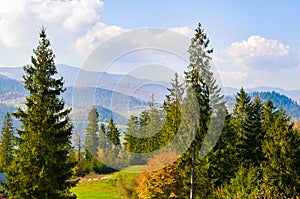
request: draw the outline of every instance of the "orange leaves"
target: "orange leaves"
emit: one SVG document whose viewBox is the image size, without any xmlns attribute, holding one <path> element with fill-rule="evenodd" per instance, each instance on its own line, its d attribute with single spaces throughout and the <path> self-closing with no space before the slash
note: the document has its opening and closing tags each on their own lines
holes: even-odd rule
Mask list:
<svg viewBox="0 0 300 199">
<path fill-rule="evenodd" d="M 145 169 L 146 173 L 141 173 L 137 179 L 139 186 L 137 189 L 137 191 L 139 198 L 176 198 L 176 193 L 177 182 L 176 178 L 177 176 L 175 163 L 171 162 L 172 160 L 177 159 L 177 155 L 173 153 L 165 153 L 156 155 L 152 158 L 148 160 L 148 163 Z"/>
</svg>

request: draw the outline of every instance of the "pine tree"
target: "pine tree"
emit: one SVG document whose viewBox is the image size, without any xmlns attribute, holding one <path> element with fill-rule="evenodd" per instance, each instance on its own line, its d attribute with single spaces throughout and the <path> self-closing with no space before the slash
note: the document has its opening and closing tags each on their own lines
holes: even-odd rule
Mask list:
<svg viewBox="0 0 300 199">
<path fill-rule="evenodd" d="M 182 175 L 185 179 L 186 174 L 190 174 L 190 180 L 187 185 L 191 188 L 189 190 L 190 199 L 193 199 L 196 195 L 199 197 L 206 197 L 209 191 L 207 187 L 210 183 L 203 173 L 205 173 L 204 169 L 205 160 L 200 158 L 201 153 L 200 148 L 205 154 L 208 150 L 209 146 L 203 150 L 201 149 L 201 145 L 209 129 L 210 121 L 211 123 L 212 108 L 215 104 L 219 103 L 222 98 L 220 91 L 211 71 L 211 59 L 210 54 L 214 51 L 208 48 L 210 41 L 199 23 L 192 40 L 188 51 L 190 55 L 189 59 L 190 63 L 185 74 L 185 80 L 188 87 L 185 101 L 189 101 L 193 104 L 195 100 L 198 112 L 199 110 L 199 117 L 192 120 L 190 125 L 194 126 L 193 134 L 195 138 L 186 152 L 182 157 L 179 164 L 184 165 L 185 169 L 182 169 Z M 194 95 L 194 99 L 187 99 Z M 186 171 L 188 167 L 191 171 Z M 188 107 L 192 104 L 187 103 Z M 195 176 L 198 176 L 197 180 Z"/>
<path fill-rule="evenodd" d="M 15 138 L 13 134 L 13 128 L 12 119 L 9 113 L 7 113 L 4 118 L 3 126 L 2 129 L 1 134 L 2 136 L 0 144 L 0 172 L 5 172 L 8 166 L 10 166 L 14 156 L 13 155 L 13 151 L 15 143 Z"/>
<path fill-rule="evenodd" d="M 121 133 L 116 126 L 116 125 L 113 121 L 113 119 L 111 119 L 107 127 L 107 129 L 106 134 L 108 142 L 107 149 L 107 153 L 110 154 L 110 158 L 116 158 L 121 148 L 121 144 L 120 137 Z"/>
<path fill-rule="evenodd" d="M 55 79 L 54 76 L 57 72 L 54 62 L 54 54 L 50 47 L 50 42 L 46 37 L 46 29 L 41 28 L 39 46 L 33 51 L 35 55 L 31 57 L 32 65 L 28 65 L 24 67 L 25 75 L 23 76 L 26 89 L 29 91 L 29 96 L 25 99 L 26 111 L 19 108 L 14 115 L 22 122 L 22 129 L 18 131 L 20 139 L 16 152 L 16 157 L 12 163 L 12 168 L 6 173 L 7 182 L 3 188 L 7 197 L 16 199 L 23 198 L 36 199 L 45 198 L 68 198 L 70 187 L 75 186 L 76 182 L 71 180 L 73 173 L 72 169 L 76 164 L 70 159 L 69 154 L 72 149 L 71 142 L 72 125 L 68 116 L 71 110 L 64 108 L 65 104 L 63 100 L 59 96 L 65 91 L 63 78 Z"/>
<path fill-rule="evenodd" d="M 246 136 L 247 140 L 245 144 L 245 148 L 246 148 L 248 152 L 246 157 L 245 158 L 250 162 L 252 166 L 257 167 L 261 165 L 259 164 L 263 161 L 262 142 L 263 138 L 264 140 L 265 133 L 263 130 L 262 126 L 263 118 L 263 112 L 262 103 L 259 97 L 255 97 L 253 101 L 251 103 L 249 108 L 249 112 L 246 118 L 246 122 L 245 126 L 246 132 Z"/>
<path fill-rule="evenodd" d="M 105 126 L 102 122 L 99 129 L 99 134 L 98 138 L 99 142 L 99 148 L 103 150 L 106 150 L 107 140 L 106 135 L 106 131 Z"/>
<path fill-rule="evenodd" d="M 237 92 L 235 107 L 234 105 L 232 116 L 231 122 L 232 122 L 233 129 L 236 135 L 235 137 L 235 141 L 236 155 L 240 162 L 240 164 L 245 163 L 245 158 L 247 161 L 247 159 L 249 152 L 247 146 L 247 134 L 248 134 L 246 126 L 247 121 L 247 117 L 248 117 L 251 105 L 251 99 L 249 95 L 247 94 L 243 88 L 242 87 L 238 93 Z"/>
<path fill-rule="evenodd" d="M 265 133 L 263 126 L 263 106 L 261 101 L 259 97 L 255 97 L 252 101 L 249 95 L 242 88 L 237 94 L 235 107 L 234 107 L 231 121 L 233 126 L 233 129 L 236 135 L 236 154 L 241 163 L 246 169 L 250 166 L 258 167 L 263 160 L 262 145 L 262 141 L 264 137 Z"/>
<path fill-rule="evenodd" d="M 178 130 L 179 131 L 181 120 L 181 107 L 183 95 L 184 91 L 183 84 L 180 84 L 178 79 L 178 75 L 179 74 L 175 73 L 175 77 L 171 81 L 171 88 L 168 88 L 169 94 L 167 95 L 163 105 L 164 110 L 166 114 L 166 118 L 164 123 L 164 127 L 161 135 L 160 138 L 162 141 L 162 146 L 160 146 L 160 148 L 166 146 L 173 140 L 173 144 L 169 150 L 178 152 L 179 153 L 185 149 L 182 148 L 183 136 L 179 134 Z M 174 141 L 175 134 L 177 136 Z"/>
<path fill-rule="evenodd" d="M 224 124 L 223 130 L 213 150 L 206 156 L 209 166 L 207 169 L 208 178 L 210 179 L 212 188 L 215 189 L 225 184 L 230 182 L 230 179 L 234 177 L 236 172 L 238 168 L 237 166 L 239 161 L 236 157 L 235 136 L 232 125 L 230 121 L 231 119 L 231 115 L 227 113 Z"/>
<path fill-rule="evenodd" d="M 273 113 L 272 117 L 273 121 L 267 130 L 266 133 L 262 148 L 266 159 L 263 165 L 263 174 L 265 186 L 267 190 L 264 191 L 269 191 L 272 198 L 295 198 L 300 195 L 300 159 L 299 161 L 300 153 L 300 136 L 299 131 L 293 129 L 293 123 L 290 123 L 289 117 L 280 108 L 279 111 Z M 269 107 L 273 107 L 270 104 Z"/>
<path fill-rule="evenodd" d="M 88 116 L 88 122 L 89 122 L 86 128 L 86 129 L 85 148 L 95 157 L 97 157 L 98 147 L 99 143 L 98 142 L 98 136 L 99 124 L 98 126 L 99 118 L 99 114 L 96 108 L 97 107 L 93 107 L 89 113 Z"/>
<path fill-rule="evenodd" d="M 265 132 L 267 132 L 270 127 L 271 127 L 273 122 L 274 122 L 275 111 L 275 107 L 273 101 L 269 99 L 269 100 L 266 101 L 262 108 L 262 120 L 263 118 L 262 125 L 262 130 Z"/>
<path fill-rule="evenodd" d="M 138 152 L 139 148 L 140 140 L 135 136 L 137 135 L 139 126 L 138 125 L 138 117 L 134 116 L 131 116 L 129 121 L 127 130 L 124 138 L 125 142 L 124 144 L 125 146 L 125 151 L 130 153 L 129 157 L 129 161 L 131 165 L 137 165 L 144 164 L 147 162 L 142 158 L 142 154 Z"/>
</svg>

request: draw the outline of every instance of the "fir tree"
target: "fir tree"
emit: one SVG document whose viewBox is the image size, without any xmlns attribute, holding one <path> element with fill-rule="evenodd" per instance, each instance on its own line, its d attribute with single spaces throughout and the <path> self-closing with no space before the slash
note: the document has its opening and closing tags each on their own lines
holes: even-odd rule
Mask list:
<svg viewBox="0 0 300 199">
<path fill-rule="evenodd" d="M 242 87 L 238 93 L 237 92 L 235 107 L 234 105 L 232 116 L 231 122 L 232 122 L 233 129 L 236 135 L 235 138 L 236 154 L 237 158 L 240 162 L 240 164 L 245 163 L 245 159 L 247 159 L 247 154 L 249 153 L 246 142 L 247 142 L 247 127 L 246 129 L 247 118 L 249 114 L 251 103 L 251 99 L 249 95 L 247 94 L 243 88 Z"/>
<path fill-rule="evenodd" d="M 143 151 L 142 150 L 140 147 L 141 143 L 141 138 L 139 138 L 137 137 L 139 129 L 139 118 L 135 116 L 131 116 L 129 121 L 127 130 L 125 136 L 125 150 L 126 152 L 130 152 L 129 161 L 131 165 L 138 165 L 147 163 L 145 162 L 147 161 L 143 158 L 143 154 L 139 152 Z"/>
<path fill-rule="evenodd" d="M 73 173 L 72 169 L 76 164 L 70 159 L 69 154 L 72 149 L 70 140 L 72 131 L 72 125 L 68 116 L 71 110 L 64 108 L 65 104 L 63 100 L 59 96 L 65 91 L 63 79 L 55 79 L 54 76 L 57 72 L 54 62 L 54 54 L 50 47 L 50 42 L 46 37 L 46 29 L 42 28 L 40 34 L 40 39 L 39 44 L 34 51 L 35 56 L 31 57 L 32 65 L 28 65 L 24 67 L 25 75 L 23 76 L 26 89 L 29 91 L 29 96 L 25 99 L 26 111 L 19 108 L 14 115 L 22 122 L 22 129 L 18 131 L 20 139 L 16 152 L 16 157 L 12 163 L 12 168 L 6 173 L 7 182 L 4 187 L 5 195 L 9 198 L 30 198 L 35 199 L 46 198 L 68 198 L 70 187 L 75 186 L 76 182 L 71 180 Z"/>
<path fill-rule="evenodd" d="M 116 126 L 116 125 L 113 121 L 113 119 L 111 119 L 107 127 L 106 135 L 107 137 L 108 142 L 107 149 L 107 154 L 110 154 L 110 158 L 116 158 L 121 148 L 121 144 L 120 137 L 121 133 Z"/>
<path fill-rule="evenodd" d="M 299 150 L 300 142 L 300 138 L 299 131 L 293 129 L 293 125 L 290 121 L 289 117 L 280 109 L 278 111 L 273 113 L 273 121 L 267 130 L 266 133 L 262 148 L 266 159 L 263 165 L 263 171 L 264 182 L 267 187 L 265 191 L 271 192 L 271 198 L 296 198 L 296 196 L 299 196 L 300 190 L 300 170 L 299 172 L 300 164 L 300 148 Z"/>
<path fill-rule="evenodd" d="M 15 143 L 15 138 L 13 134 L 13 130 L 12 119 L 9 113 L 7 113 L 4 118 L 3 127 L 2 126 L 1 136 L 2 134 L 0 145 L 0 172 L 5 172 L 8 166 L 10 166 L 14 156 L 13 155 L 13 151 Z"/>
<path fill-rule="evenodd" d="M 99 143 L 99 148 L 105 150 L 106 148 L 107 142 L 106 135 L 106 131 L 105 126 L 102 122 L 99 129 L 99 137 L 98 135 L 99 139 L 98 137 Z"/>
<path fill-rule="evenodd" d="M 161 137 L 162 142 L 162 146 L 160 147 L 163 147 L 169 144 L 172 140 L 174 141 L 172 146 L 171 151 L 175 151 L 179 153 L 185 149 L 182 149 L 183 136 L 178 133 L 181 121 L 181 112 L 182 100 L 184 91 L 183 84 L 180 84 L 178 79 L 178 75 L 179 74 L 175 73 L 175 77 L 171 81 L 171 88 L 168 88 L 169 94 L 167 95 L 163 105 L 164 110 L 166 114 L 166 119 L 165 119 L 163 131 Z M 178 136 L 173 140 L 175 136 L 176 135 Z"/>
<path fill-rule="evenodd" d="M 180 165 L 185 165 L 186 168 L 190 168 L 190 172 L 185 169 L 181 171 L 185 177 L 188 172 L 190 176 L 189 187 L 190 199 L 193 199 L 196 195 L 199 197 L 207 197 L 208 191 L 207 186 L 210 182 L 205 177 L 203 168 L 205 163 L 204 159 L 200 159 L 200 148 L 202 151 L 201 145 L 208 131 L 211 120 L 212 112 L 212 108 L 215 104 L 219 103 L 222 98 L 220 91 L 211 71 L 211 59 L 210 54 L 214 51 L 208 47 L 210 41 L 199 23 L 192 40 L 188 51 L 190 55 L 189 59 L 190 63 L 185 74 L 185 78 L 188 88 L 186 98 L 186 100 L 190 101 L 195 104 L 192 99 L 187 99 L 187 97 L 193 96 L 196 101 L 197 110 L 199 111 L 199 117 L 194 119 L 191 124 L 194 128 L 193 133 L 195 138 L 186 152 L 182 157 L 180 161 Z M 205 148 L 202 152 L 206 152 L 208 148 Z M 199 176 L 196 180 L 195 176 Z"/>
<path fill-rule="evenodd" d="M 98 136 L 99 124 L 98 126 L 99 118 L 99 114 L 96 108 L 97 107 L 93 107 L 89 113 L 88 116 L 88 122 L 89 122 L 86 128 L 86 129 L 85 148 L 93 155 L 96 157 L 97 157 L 98 147 L 99 143 L 98 142 Z"/>
<path fill-rule="evenodd" d="M 262 103 L 259 97 L 255 97 L 253 101 L 251 103 L 249 109 L 249 113 L 247 114 L 245 127 L 246 131 L 247 134 L 245 135 L 247 140 L 246 139 L 245 147 L 248 151 L 245 155 L 247 154 L 246 159 L 250 162 L 251 166 L 253 166 L 258 167 L 263 160 L 262 145 L 262 140 L 264 139 L 265 133 L 262 128 L 263 116 Z"/>
</svg>

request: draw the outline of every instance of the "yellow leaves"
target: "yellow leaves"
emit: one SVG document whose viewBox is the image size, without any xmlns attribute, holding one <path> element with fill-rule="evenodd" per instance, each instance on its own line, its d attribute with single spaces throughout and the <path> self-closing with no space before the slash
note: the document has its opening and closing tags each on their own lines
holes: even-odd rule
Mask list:
<svg viewBox="0 0 300 199">
<path fill-rule="evenodd" d="M 164 198 L 176 198 L 176 195 L 172 189 L 174 189 L 176 182 L 177 182 L 175 178 L 177 175 L 175 167 L 175 164 L 171 162 L 177 155 L 173 153 L 164 153 L 155 156 L 147 161 L 148 163 L 144 171 L 148 171 L 145 173 L 141 173 L 137 179 L 139 186 L 137 189 L 137 191 L 139 198 L 155 198 L 159 197 Z"/>
</svg>

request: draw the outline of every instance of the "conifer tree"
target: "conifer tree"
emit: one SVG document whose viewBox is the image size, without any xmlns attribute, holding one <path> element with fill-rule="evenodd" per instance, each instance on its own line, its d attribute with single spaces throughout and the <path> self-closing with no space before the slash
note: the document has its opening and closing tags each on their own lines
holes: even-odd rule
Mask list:
<svg viewBox="0 0 300 199">
<path fill-rule="evenodd" d="M 237 158 L 240 162 L 240 164 L 244 163 L 248 153 L 249 153 L 247 147 L 246 143 L 247 141 L 247 127 L 246 129 L 247 118 L 249 114 L 251 103 L 251 99 L 249 95 L 247 94 L 243 88 L 242 87 L 238 93 L 237 93 L 235 106 L 234 106 L 231 120 L 234 131 L 236 135 L 235 137 L 236 153 Z"/>
<path fill-rule="evenodd" d="M 99 114 L 95 106 L 90 111 L 88 115 L 88 122 L 89 122 L 86 128 L 85 149 L 86 148 L 93 156 L 97 157 L 98 147 L 99 145 L 98 140 L 98 136 L 99 124 L 98 126 L 99 118 Z"/>
<path fill-rule="evenodd" d="M 106 148 L 107 143 L 106 132 L 105 126 L 102 122 L 99 129 L 99 137 L 98 135 L 99 139 L 98 137 L 99 143 L 99 148 L 105 150 Z"/>
<path fill-rule="evenodd" d="M 177 136 L 175 142 L 170 150 L 179 152 L 184 150 L 180 147 L 182 146 L 183 139 L 182 135 L 178 135 L 178 133 L 181 121 L 181 107 L 183 95 L 184 91 L 183 84 L 180 84 L 178 79 L 178 75 L 179 74 L 175 73 L 175 77 L 171 81 L 171 88 L 168 88 L 169 94 L 167 95 L 163 105 L 164 110 L 166 114 L 166 119 L 165 119 L 163 131 L 160 139 L 162 140 L 162 146 L 160 147 L 168 145 L 171 140 L 173 140 L 175 135 Z"/>
<path fill-rule="evenodd" d="M 263 115 L 262 103 L 259 97 L 255 97 L 253 101 L 251 103 L 249 108 L 249 112 L 246 118 L 246 122 L 245 126 L 246 132 L 248 134 L 245 135 L 247 140 L 246 139 L 245 147 L 248 152 L 244 155 L 248 154 L 245 158 L 251 163 L 251 166 L 258 167 L 263 160 L 262 144 L 265 134 L 262 127 L 263 117 L 262 113 Z"/>
<path fill-rule="evenodd" d="M 264 191 L 271 191 L 271 198 L 296 198 L 300 193 L 300 170 L 299 172 L 300 164 L 300 148 L 299 150 L 300 142 L 300 138 L 299 131 L 293 129 L 293 123 L 290 123 L 289 117 L 280 108 L 279 111 L 273 113 L 273 121 L 266 132 L 266 135 L 263 144 L 262 148 L 266 159 L 263 165 L 263 171 L 264 182 L 267 188 L 268 189 Z"/>
<path fill-rule="evenodd" d="M 154 106 L 155 102 L 153 96 L 150 103 L 149 110 L 145 110 L 141 112 L 139 116 L 132 116 L 129 122 L 127 131 L 125 135 L 125 147 L 127 152 L 132 152 L 130 159 L 131 164 L 142 164 L 146 163 L 146 159 L 149 157 L 149 153 L 161 148 L 163 145 L 165 139 L 162 131 L 164 123 L 162 120 L 164 116 L 163 116 L 161 111 Z"/>
<path fill-rule="evenodd" d="M 190 168 L 190 171 L 182 170 L 184 177 L 188 171 L 190 177 L 189 185 L 190 199 L 193 199 L 196 195 L 199 197 L 207 197 L 206 187 L 209 182 L 205 178 L 204 171 L 200 166 L 204 167 L 204 159 L 200 159 L 200 153 L 201 145 L 205 137 L 208 132 L 209 126 L 211 120 L 212 108 L 213 105 L 219 103 L 222 98 L 219 87 L 218 87 L 211 71 L 211 59 L 210 55 L 213 51 L 209 46 L 210 41 L 199 23 L 192 40 L 188 51 L 190 55 L 189 59 L 190 63 L 185 74 L 185 78 L 188 88 L 186 98 L 190 96 L 195 96 L 197 107 L 199 111 L 199 117 L 195 119 L 192 124 L 194 127 L 194 136 L 195 138 L 190 147 L 182 157 L 180 161 L 180 165 L 185 165 L 186 168 Z M 188 94 L 192 91 L 192 95 Z M 198 176 L 197 180 L 195 176 Z"/>
<path fill-rule="evenodd" d="M 125 151 L 131 153 L 129 157 L 129 161 L 131 165 L 135 165 L 144 164 L 147 162 L 143 159 L 141 152 L 142 152 L 142 149 L 140 147 L 141 139 L 137 138 L 136 136 L 138 135 L 139 131 L 139 118 L 136 116 L 131 116 L 129 121 L 127 130 L 125 136 L 125 144 L 124 142 L 125 147 Z"/>
<path fill-rule="evenodd" d="M 5 172 L 8 166 L 10 166 L 11 163 L 13 159 L 13 151 L 15 144 L 15 138 L 13 134 L 13 128 L 12 119 L 9 113 L 7 113 L 4 118 L 3 125 L 1 133 L 0 152 L 0 172 Z"/>
<path fill-rule="evenodd" d="M 107 150 L 109 154 L 110 153 L 114 155 L 112 156 L 115 157 L 117 156 L 119 151 L 121 148 L 121 144 L 120 137 L 121 133 L 116 126 L 116 125 L 113 121 L 113 119 L 111 119 L 107 127 L 106 136 L 107 136 L 108 144 Z"/>
<path fill-rule="evenodd" d="M 71 110 L 64 108 L 65 104 L 60 95 L 65 91 L 63 78 L 56 79 L 54 76 L 57 72 L 54 62 L 54 54 L 50 47 L 50 42 L 46 36 L 46 29 L 42 28 L 40 32 L 40 41 L 31 58 L 32 65 L 28 65 L 24 67 L 25 75 L 23 76 L 25 87 L 29 92 L 29 96 L 25 99 L 26 111 L 19 108 L 14 115 L 19 119 L 22 124 L 21 128 L 18 132 L 20 139 L 16 152 L 16 157 L 12 163 L 12 167 L 6 174 L 7 182 L 4 187 L 5 195 L 9 198 L 19 199 L 23 198 L 34 199 L 68 198 L 70 188 L 77 183 L 71 179 L 73 173 L 72 169 L 76 164 L 70 159 L 69 154 L 72 149 L 71 142 L 72 125 L 68 116 Z"/>
</svg>

